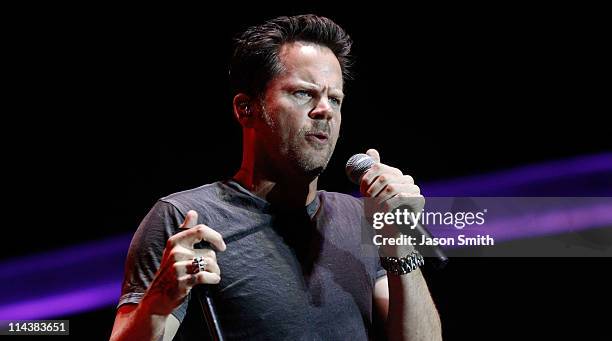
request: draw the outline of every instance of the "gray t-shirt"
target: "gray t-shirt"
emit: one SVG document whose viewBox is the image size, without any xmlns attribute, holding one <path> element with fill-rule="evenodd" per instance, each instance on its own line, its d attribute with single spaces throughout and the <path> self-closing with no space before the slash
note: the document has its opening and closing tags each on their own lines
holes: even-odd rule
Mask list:
<svg viewBox="0 0 612 341">
<path fill-rule="evenodd" d="M 198 223 L 203 223 L 219 232 L 226 242 L 227 250 L 216 254 L 221 271 L 221 283 L 210 287 L 209 294 L 213 300 L 225 339 L 355 340 L 372 339 L 373 290 L 376 279 L 387 274 L 380 265 L 374 246 L 362 242 L 368 239 L 364 227 L 362 201 L 346 194 L 318 191 L 315 200 L 306 206 L 304 210 L 289 211 L 275 208 L 263 199 L 255 196 L 233 180 L 218 182 L 168 196 L 159 200 L 144 219 L 133 237 L 126 262 L 125 276 L 119 304 L 138 303 L 151 283 L 158 268 L 167 239 L 177 233 L 187 211 L 194 210 L 199 214 Z M 175 340 L 200 339 L 208 333 L 194 291 L 172 314 L 182 323 Z M 195 247 L 206 247 L 205 242 Z"/>
</svg>

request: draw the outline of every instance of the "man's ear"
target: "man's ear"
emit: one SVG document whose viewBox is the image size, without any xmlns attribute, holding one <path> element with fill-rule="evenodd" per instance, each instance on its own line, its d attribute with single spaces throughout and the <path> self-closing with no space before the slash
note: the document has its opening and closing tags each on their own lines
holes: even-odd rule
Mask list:
<svg viewBox="0 0 612 341">
<path fill-rule="evenodd" d="M 234 116 L 240 124 L 244 127 L 248 128 L 252 127 L 254 120 L 253 118 L 254 114 L 253 101 L 251 97 L 243 93 L 239 93 L 233 97 L 233 108 Z"/>
</svg>

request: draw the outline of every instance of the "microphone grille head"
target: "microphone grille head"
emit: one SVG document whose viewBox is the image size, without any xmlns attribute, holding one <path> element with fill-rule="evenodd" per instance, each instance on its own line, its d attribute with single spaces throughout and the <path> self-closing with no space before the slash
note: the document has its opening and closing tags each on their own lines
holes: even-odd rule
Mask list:
<svg viewBox="0 0 612 341">
<path fill-rule="evenodd" d="M 356 154 L 349 158 L 346 165 L 346 173 L 348 177 L 353 183 L 358 184 L 360 179 L 363 175 L 375 162 L 373 158 L 366 154 L 360 153 L 361 154 Z"/>
</svg>

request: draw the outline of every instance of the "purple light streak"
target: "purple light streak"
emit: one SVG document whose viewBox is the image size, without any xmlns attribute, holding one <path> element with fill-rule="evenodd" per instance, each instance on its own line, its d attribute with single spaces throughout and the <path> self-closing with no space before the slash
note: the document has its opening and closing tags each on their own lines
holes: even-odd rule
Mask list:
<svg viewBox="0 0 612 341">
<path fill-rule="evenodd" d="M 51 293 L 49 296 L 32 300 L 27 300 L 11 304 L 0 306 L 0 320 L 22 320 L 47 319 L 60 317 L 105 307 L 116 302 L 119 296 L 122 282 L 115 280 L 108 283 L 95 283 L 87 287 L 67 293 L 59 294 L 55 294 Z"/>
<path fill-rule="evenodd" d="M 496 242 L 512 240 L 523 238 L 529 238 L 552 235 L 571 232 L 578 232 L 593 228 L 612 226 L 612 203 L 608 203 L 589 207 L 583 207 L 553 211 L 541 213 L 533 213 L 510 218 L 496 219 L 481 226 L 473 226 L 464 229 L 446 228 L 430 229 L 433 235 L 437 237 L 452 237 L 461 234 L 468 236 L 472 236 L 488 234 L 492 236 Z"/>
<path fill-rule="evenodd" d="M 539 192 L 532 187 L 542 183 L 556 183 L 560 186 L 571 186 L 572 182 L 558 183 L 565 178 L 569 178 L 574 181 L 581 177 L 587 178 L 600 175 L 607 182 L 608 186 L 612 185 L 612 153 L 605 153 L 596 155 L 582 156 L 560 161 L 554 161 L 520 167 L 503 171 L 483 175 L 471 176 L 457 179 L 438 181 L 422 185 L 424 196 L 429 197 L 472 196 L 508 196 L 509 192 L 513 196 L 545 196 L 551 194 Z M 588 196 L 598 196 L 603 189 L 607 196 L 612 195 L 612 188 L 588 188 L 584 184 L 581 188 L 570 188 L 567 196 L 583 195 Z M 512 192 L 518 189 L 522 191 L 520 193 Z M 572 193 L 572 191 L 581 191 L 582 193 Z"/>
</svg>

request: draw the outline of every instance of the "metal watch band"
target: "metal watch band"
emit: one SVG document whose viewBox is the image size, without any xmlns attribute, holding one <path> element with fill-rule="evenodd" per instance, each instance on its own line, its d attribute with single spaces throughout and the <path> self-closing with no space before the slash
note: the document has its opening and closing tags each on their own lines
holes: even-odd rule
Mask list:
<svg viewBox="0 0 612 341">
<path fill-rule="evenodd" d="M 412 251 L 409 255 L 400 258 L 396 257 L 380 257 L 381 264 L 384 269 L 393 274 L 398 275 L 402 275 L 407 274 L 415 270 L 419 267 L 424 265 L 424 259 L 421 254 L 416 251 Z"/>
</svg>

